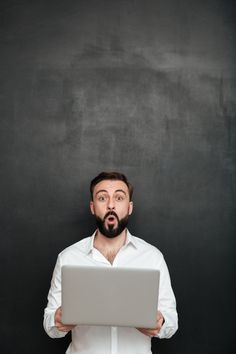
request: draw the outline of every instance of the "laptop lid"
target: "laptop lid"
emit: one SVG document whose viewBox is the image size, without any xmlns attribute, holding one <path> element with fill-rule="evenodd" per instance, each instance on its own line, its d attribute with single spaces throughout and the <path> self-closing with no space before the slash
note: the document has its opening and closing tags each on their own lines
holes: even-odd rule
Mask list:
<svg viewBox="0 0 236 354">
<path fill-rule="evenodd" d="M 62 322 L 65 324 L 90 325 L 104 325 L 155 328 L 156 324 L 156 320 L 160 273 L 159 270 L 134 268 L 99 267 L 87 266 L 76 266 L 66 265 L 62 267 Z"/>
</svg>

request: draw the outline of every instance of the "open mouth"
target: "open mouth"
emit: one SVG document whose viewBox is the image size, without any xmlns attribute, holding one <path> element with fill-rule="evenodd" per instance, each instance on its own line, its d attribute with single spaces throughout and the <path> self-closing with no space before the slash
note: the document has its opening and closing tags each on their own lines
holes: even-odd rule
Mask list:
<svg viewBox="0 0 236 354">
<path fill-rule="evenodd" d="M 107 216 L 106 214 L 105 221 L 107 225 L 107 226 L 114 227 L 115 227 L 118 222 L 118 217 L 114 214 L 116 213 L 113 212 L 109 213 Z"/>
<path fill-rule="evenodd" d="M 109 216 L 107 219 L 109 223 L 115 223 L 116 219 L 115 216 Z"/>
</svg>

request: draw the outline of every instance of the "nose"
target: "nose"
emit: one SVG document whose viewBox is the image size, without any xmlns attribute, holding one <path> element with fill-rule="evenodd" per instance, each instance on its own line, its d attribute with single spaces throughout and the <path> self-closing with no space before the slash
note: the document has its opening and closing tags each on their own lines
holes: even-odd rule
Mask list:
<svg viewBox="0 0 236 354">
<path fill-rule="evenodd" d="M 109 198 L 107 206 L 108 210 L 114 210 L 115 208 L 115 207 L 114 203 L 113 198 Z"/>
</svg>

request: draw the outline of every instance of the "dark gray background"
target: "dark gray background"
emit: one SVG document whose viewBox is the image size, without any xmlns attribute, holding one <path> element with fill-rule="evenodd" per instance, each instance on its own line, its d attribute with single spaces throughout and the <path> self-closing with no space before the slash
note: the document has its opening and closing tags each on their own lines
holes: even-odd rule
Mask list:
<svg viewBox="0 0 236 354">
<path fill-rule="evenodd" d="M 69 339 L 53 340 L 47 337 L 42 328 L 43 311 L 57 254 L 68 245 L 92 233 L 95 227 L 93 219 L 89 214 L 89 181 L 101 170 L 118 170 L 127 174 L 135 189 L 135 208 L 130 225 L 130 231 L 157 246 L 165 254 L 178 304 L 179 330 L 172 340 L 153 341 L 153 352 L 167 354 L 200 354 L 233 353 L 235 337 L 234 253 L 235 221 L 235 133 L 236 89 L 235 10 L 234 1 L 207 0 L 203 1 L 110 1 L 50 1 L 1 1 L 0 65 L 1 175 L 1 280 L 0 307 L 1 354 L 42 354 L 64 353 Z"/>
</svg>

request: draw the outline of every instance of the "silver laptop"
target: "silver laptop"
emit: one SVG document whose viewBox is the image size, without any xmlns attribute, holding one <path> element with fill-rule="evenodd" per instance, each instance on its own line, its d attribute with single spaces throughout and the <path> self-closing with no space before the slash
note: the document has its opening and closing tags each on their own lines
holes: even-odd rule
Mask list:
<svg viewBox="0 0 236 354">
<path fill-rule="evenodd" d="M 123 326 L 149 328 L 155 328 L 157 311 L 160 271 L 152 269 L 126 268 L 83 266 L 74 266 L 66 265 L 62 267 L 62 322 L 65 324 L 90 325 L 100 325 Z"/>
</svg>

